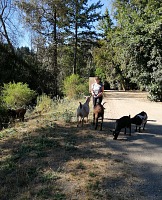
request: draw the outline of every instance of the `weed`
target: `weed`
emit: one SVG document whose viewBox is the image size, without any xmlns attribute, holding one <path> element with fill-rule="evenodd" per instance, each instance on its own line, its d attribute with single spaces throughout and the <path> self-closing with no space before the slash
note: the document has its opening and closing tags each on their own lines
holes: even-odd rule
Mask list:
<svg viewBox="0 0 162 200">
<path fill-rule="evenodd" d="M 49 199 L 47 198 L 52 197 L 52 193 L 51 190 L 52 192 L 52 187 L 44 187 L 46 188 L 42 188 L 38 191 L 37 196 L 38 197 L 40 197 L 44 199 Z"/>
<path fill-rule="evenodd" d="M 76 169 L 78 169 L 85 170 L 86 168 L 86 166 L 81 162 L 80 161 L 76 167 Z"/>
<path fill-rule="evenodd" d="M 74 116 L 73 112 L 69 110 L 65 110 L 65 111 L 62 116 L 65 122 L 67 123 L 71 122 L 73 116 Z"/>
<path fill-rule="evenodd" d="M 92 183 L 88 183 L 87 188 L 87 189 L 95 191 L 99 189 L 99 184 L 100 184 L 99 180 L 96 180 L 96 181 Z"/>
<path fill-rule="evenodd" d="M 89 172 L 89 176 L 92 177 L 96 177 L 97 175 L 93 172 Z"/>
<path fill-rule="evenodd" d="M 4 137 L 4 135 L 1 131 L 0 134 L 0 139 Z"/>
<path fill-rule="evenodd" d="M 58 193 L 54 195 L 53 199 L 56 200 L 66 200 L 66 198 L 65 194 L 59 193 Z"/>
<path fill-rule="evenodd" d="M 1 162 L 0 170 L 6 172 L 7 174 L 11 172 L 13 170 L 15 170 L 16 166 L 16 162 L 15 164 L 11 158 L 7 158 L 4 162 Z"/>
<path fill-rule="evenodd" d="M 65 145 L 65 149 L 68 151 L 72 151 L 77 150 L 77 146 L 76 148 L 73 143 L 67 142 Z"/>
<path fill-rule="evenodd" d="M 51 171 L 47 171 L 43 173 L 42 174 L 40 178 L 41 182 L 45 183 L 43 182 L 49 182 L 50 181 L 59 179 L 59 176 L 55 173 L 57 172 Z"/>
</svg>

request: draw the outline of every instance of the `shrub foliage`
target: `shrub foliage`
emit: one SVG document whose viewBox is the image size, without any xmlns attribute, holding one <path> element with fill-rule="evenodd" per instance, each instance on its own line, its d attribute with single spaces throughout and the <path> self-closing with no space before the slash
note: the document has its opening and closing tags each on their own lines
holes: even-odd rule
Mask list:
<svg viewBox="0 0 162 200">
<path fill-rule="evenodd" d="M 88 95 L 88 81 L 84 80 L 85 79 L 78 77 L 80 76 L 76 74 L 72 74 L 71 76 L 66 77 L 66 79 L 64 81 L 64 92 L 65 96 L 66 96 L 71 99 L 74 98 L 74 99 L 79 98 L 83 95 Z"/>
<path fill-rule="evenodd" d="M 36 92 L 30 89 L 27 84 L 24 84 L 20 82 L 16 83 L 11 83 L 11 82 L 7 84 L 4 84 L 4 86 L 2 90 L 2 99 L 4 103 L 5 103 L 7 107 L 13 107 L 11 108 L 21 107 L 27 104 L 36 96 Z"/>
</svg>

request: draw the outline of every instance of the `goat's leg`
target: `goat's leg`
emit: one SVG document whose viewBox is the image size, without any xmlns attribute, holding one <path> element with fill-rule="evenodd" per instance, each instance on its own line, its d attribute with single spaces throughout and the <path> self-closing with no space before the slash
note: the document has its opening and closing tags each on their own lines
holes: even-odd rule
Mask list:
<svg viewBox="0 0 162 200">
<path fill-rule="evenodd" d="M 124 134 L 126 135 L 126 128 L 125 126 Z"/>
<path fill-rule="evenodd" d="M 145 127 L 147 122 L 145 122 L 143 126 L 143 130 L 145 130 Z"/>
<path fill-rule="evenodd" d="M 24 115 L 20 113 L 19 117 L 22 122 L 24 122 Z"/>
<path fill-rule="evenodd" d="M 131 125 L 130 123 L 129 130 L 129 136 L 131 136 Z"/>
<path fill-rule="evenodd" d="M 77 116 L 77 127 L 79 127 L 79 116 Z"/>
<path fill-rule="evenodd" d="M 97 130 L 98 124 L 98 117 L 96 117 L 95 122 L 95 130 Z"/>
<path fill-rule="evenodd" d="M 23 120 L 23 117 L 19 117 L 19 119 L 22 123 Z"/>
<path fill-rule="evenodd" d="M 93 114 L 93 125 L 95 125 L 95 114 Z"/>
<path fill-rule="evenodd" d="M 84 118 L 83 116 L 81 123 L 82 123 L 82 128 L 83 126 Z"/>
<path fill-rule="evenodd" d="M 117 140 L 118 136 L 120 132 L 118 131 L 114 131 L 114 132 L 113 136 L 114 134 L 113 140 Z"/>
<path fill-rule="evenodd" d="M 103 119 L 103 117 L 102 117 L 100 129 L 100 131 L 102 131 Z"/>
<path fill-rule="evenodd" d="M 88 115 L 87 118 L 86 123 L 88 123 Z"/>
<path fill-rule="evenodd" d="M 24 117 L 23 115 L 22 120 L 24 123 Z"/>
</svg>

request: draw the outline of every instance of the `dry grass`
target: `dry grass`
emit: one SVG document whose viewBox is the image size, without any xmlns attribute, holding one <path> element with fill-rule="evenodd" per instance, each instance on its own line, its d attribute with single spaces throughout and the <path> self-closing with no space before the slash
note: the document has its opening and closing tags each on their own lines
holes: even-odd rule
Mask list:
<svg viewBox="0 0 162 200">
<path fill-rule="evenodd" d="M 14 127 L 0 131 L 0 186 L 0 200 L 40 200 L 44 199 L 53 200 L 90 200 L 123 199 L 132 199 L 136 192 L 135 188 L 130 188 L 133 181 L 138 181 L 137 177 L 131 172 L 131 164 L 125 162 L 121 159 L 122 151 L 117 155 L 109 148 L 108 141 L 111 137 L 110 133 L 106 130 L 101 132 L 100 131 L 96 131 L 92 128 L 91 123 L 85 125 L 84 128 L 77 128 L 75 122 L 67 123 L 60 120 L 56 121 L 56 113 L 50 113 L 39 116 L 37 115 L 32 115 L 23 123 L 17 123 Z"/>
</svg>

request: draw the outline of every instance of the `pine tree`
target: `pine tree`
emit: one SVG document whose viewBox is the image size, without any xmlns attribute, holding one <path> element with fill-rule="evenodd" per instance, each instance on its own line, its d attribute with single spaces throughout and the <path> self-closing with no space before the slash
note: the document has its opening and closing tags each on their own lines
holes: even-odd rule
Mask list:
<svg viewBox="0 0 162 200">
<path fill-rule="evenodd" d="M 67 11 L 66 0 L 30 0 L 26 2 L 22 1 L 24 0 L 20 0 L 16 3 L 24 14 L 25 23 L 33 30 L 35 34 L 38 39 L 39 43 L 37 43 L 37 53 L 41 52 L 43 46 L 45 54 L 47 48 L 48 50 L 48 54 L 49 58 L 44 58 L 44 60 L 49 60 L 48 66 L 47 66 L 50 71 L 51 74 L 49 78 L 52 85 L 50 86 L 52 91 L 53 95 L 57 95 L 58 93 L 58 80 L 59 70 L 57 62 L 57 53 L 58 43 L 60 42 L 65 31 L 64 30 L 67 25 L 66 15 Z M 40 56 L 43 58 L 44 56 L 45 55 Z M 38 38 L 42 38 L 41 40 Z"/>
<path fill-rule="evenodd" d="M 101 3 L 101 1 L 96 2 L 98 3 L 93 3 L 90 5 L 88 5 L 88 0 L 71 0 L 68 5 L 69 5 L 69 11 L 68 15 L 70 24 L 70 30 L 69 30 L 71 35 L 69 38 L 69 42 L 73 44 L 74 46 L 74 61 L 73 72 L 74 74 L 77 73 L 77 62 L 78 46 L 81 46 L 86 43 L 86 45 L 91 44 L 92 44 L 98 35 L 95 29 L 94 24 L 94 23 L 100 19 L 101 19 L 101 12 L 97 12 L 97 9 L 99 9 L 103 6 Z"/>
<path fill-rule="evenodd" d="M 105 39 L 108 35 L 108 34 L 112 29 L 112 27 L 113 23 L 110 17 L 108 9 L 106 8 L 104 15 L 103 14 L 102 18 L 99 22 L 98 29 L 102 31 L 104 33 L 102 34 Z"/>
</svg>

